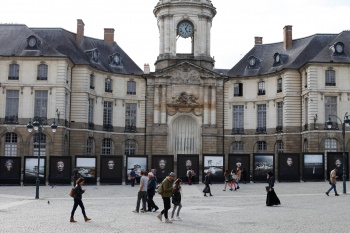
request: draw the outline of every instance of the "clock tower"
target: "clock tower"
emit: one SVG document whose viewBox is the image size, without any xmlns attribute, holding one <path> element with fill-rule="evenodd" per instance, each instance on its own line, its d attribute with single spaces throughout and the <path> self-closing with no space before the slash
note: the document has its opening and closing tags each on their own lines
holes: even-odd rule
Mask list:
<svg viewBox="0 0 350 233">
<path fill-rule="evenodd" d="M 159 55 L 155 64 L 155 69 L 158 70 L 186 61 L 210 70 L 212 70 L 214 66 L 214 60 L 210 55 L 210 32 L 213 18 L 216 14 L 216 9 L 212 4 L 210 0 L 159 0 L 153 12 L 158 21 L 159 35 Z M 179 39 L 191 40 L 191 50 L 186 53 L 177 53 L 177 43 Z"/>
</svg>

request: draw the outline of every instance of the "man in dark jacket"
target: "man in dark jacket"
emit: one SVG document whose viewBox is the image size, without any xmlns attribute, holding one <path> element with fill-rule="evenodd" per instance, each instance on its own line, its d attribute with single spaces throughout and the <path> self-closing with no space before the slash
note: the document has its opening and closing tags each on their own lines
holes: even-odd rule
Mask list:
<svg viewBox="0 0 350 233">
<path fill-rule="evenodd" d="M 161 221 L 162 221 L 162 215 L 164 214 L 166 224 L 167 223 L 172 223 L 172 221 L 168 219 L 168 211 L 171 207 L 171 203 L 170 199 L 172 195 L 173 187 L 172 183 L 175 177 L 175 173 L 173 172 L 171 172 L 168 177 L 165 178 L 161 184 L 160 184 L 163 191 L 162 193 L 162 197 L 164 205 L 164 208 L 158 216 L 157 214 L 157 218 Z"/>
<path fill-rule="evenodd" d="M 149 179 L 147 189 L 147 194 L 148 200 L 147 198 L 148 206 L 148 212 L 151 212 L 154 207 L 154 212 L 155 212 L 159 209 L 157 205 L 154 203 L 153 198 L 155 194 L 155 190 L 157 185 L 157 183 L 152 172 L 148 173 L 148 175 Z"/>
</svg>

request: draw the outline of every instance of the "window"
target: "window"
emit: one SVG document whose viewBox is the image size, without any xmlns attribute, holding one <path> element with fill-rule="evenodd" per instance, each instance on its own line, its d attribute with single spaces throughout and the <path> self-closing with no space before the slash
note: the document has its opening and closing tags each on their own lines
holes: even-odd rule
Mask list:
<svg viewBox="0 0 350 233">
<path fill-rule="evenodd" d="M 233 108 L 233 124 L 232 133 L 235 134 L 240 134 L 244 133 L 244 106 L 242 105 L 234 105 Z"/>
<path fill-rule="evenodd" d="M 283 141 L 279 140 L 279 142 L 278 140 L 276 144 L 277 150 L 277 152 L 278 154 L 283 153 L 283 149 L 284 145 L 283 147 Z"/>
<path fill-rule="evenodd" d="M 132 81 L 128 81 L 127 84 L 127 94 L 134 95 L 136 95 L 136 82 Z"/>
<path fill-rule="evenodd" d="M 277 102 L 277 123 L 276 132 L 283 132 L 283 102 Z"/>
<path fill-rule="evenodd" d="M 234 96 L 243 96 L 243 84 L 241 83 L 235 83 L 234 86 Z"/>
<path fill-rule="evenodd" d="M 335 71 L 333 70 L 326 70 L 325 73 L 325 85 L 328 86 L 336 86 L 335 73 Z"/>
<path fill-rule="evenodd" d="M 243 142 L 241 141 L 235 141 L 237 142 L 233 142 L 232 148 L 232 152 L 236 154 L 242 154 L 244 150 L 243 149 Z"/>
<path fill-rule="evenodd" d="M 264 81 L 260 81 L 258 84 L 258 95 L 265 95 L 265 82 Z"/>
<path fill-rule="evenodd" d="M 264 104 L 258 104 L 257 107 L 257 115 L 258 119 L 257 126 L 258 126 L 256 132 L 259 133 L 266 133 L 266 105 Z"/>
<path fill-rule="evenodd" d="M 105 80 L 105 92 L 110 92 L 111 94 L 112 90 L 112 80 L 109 78 Z"/>
<path fill-rule="evenodd" d="M 267 145 L 265 141 L 258 141 L 257 146 L 257 153 L 265 153 L 267 150 Z"/>
<path fill-rule="evenodd" d="M 11 80 L 19 80 L 19 65 L 17 64 L 10 64 L 9 69 L 9 74 L 8 79 Z"/>
<path fill-rule="evenodd" d="M 6 93 L 6 106 L 5 123 L 8 124 L 17 124 L 18 122 L 18 115 L 19 97 L 19 91 L 17 90 L 7 90 Z"/>
<path fill-rule="evenodd" d="M 125 155 L 135 155 L 136 147 L 136 142 L 132 140 L 127 140 L 125 143 Z"/>
<path fill-rule="evenodd" d="M 47 80 L 48 72 L 48 66 L 45 64 L 39 64 L 37 67 L 37 80 Z"/>
<path fill-rule="evenodd" d="M 277 81 L 277 93 L 283 92 L 282 91 L 282 78 L 279 78 Z"/>
<path fill-rule="evenodd" d="M 95 80 L 94 75 L 95 74 L 90 74 L 90 89 L 94 89 L 95 88 L 94 83 L 94 78 Z"/>
<path fill-rule="evenodd" d="M 92 137 L 90 137 L 87 139 L 86 150 L 86 154 L 89 155 L 93 155 L 93 143 L 94 141 Z"/>
<path fill-rule="evenodd" d="M 109 131 L 111 131 L 113 129 L 112 122 L 112 110 L 113 112 L 112 102 L 105 101 L 104 104 L 103 121 L 103 126 L 104 130 Z"/>
<path fill-rule="evenodd" d="M 337 152 L 337 143 L 336 139 L 326 139 L 325 142 L 325 151 L 328 152 Z"/>
<path fill-rule="evenodd" d="M 39 149 L 40 147 L 40 156 L 46 156 L 46 135 L 42 133 L 40 138 L 38 132 L 37 134 L 34 135 L 33 140 L 33 147 L 34 151 L 33 152 L 33 156 L 38 156 L 39 154 Z M 39 137 L 40 139 L 40 143 L 39 142 Z M 39 147 L 39 144 L 41 145 Z"/>
<path fill-rule="evenodd" d="M 93 98 L 89 98 L 89 103 L 88 118 L 88 125 L 89 129 L 94 129 L 94 122 L 93 124 L 94 120 L 94 100 Z"/>
<path fill-rule="evenodd" d="M 126 104 L 126 108 L 125 125 L 125 131 L 136 131 L 136 118 L 137 104 L 133 103 L 128 103 L 130 104 Z"/>
<path fill-rule="evenodd" d="M 47 118 L 47 109 L 48 95 L 48 91 L 35 91 L 35 98 L 34 115 L 35 117 L 39 117 L 42 120 L 46 120 Z"/>
<path fill-rule="evenodd" d="M 102 145 L 102 155 L 111 155 L 112 153 L 112 140 L 109 138 L 105 138 L 104 140 L 103 138 Z"/>
<path fill-rule="evenodd" d="M 6 133 L 5 138 L 5 151 L 4 155 L 7 156 L 17 156 L 17 134 L 15 133 Z"/>
<path fill-rule="evenodd" d="M 337 117 L 334 115 L 337 115 L 337 97 L 335 96 L 325 96 L 325 118 L 327 122 L 330 117 L 332 122 L 333 122 L 332 125 L 331 129 L 338 129 Z M 326 125 L 325 127 L 327 127 Z M 331 115 L 333 116 L 330 116 Z"/>
</svg>

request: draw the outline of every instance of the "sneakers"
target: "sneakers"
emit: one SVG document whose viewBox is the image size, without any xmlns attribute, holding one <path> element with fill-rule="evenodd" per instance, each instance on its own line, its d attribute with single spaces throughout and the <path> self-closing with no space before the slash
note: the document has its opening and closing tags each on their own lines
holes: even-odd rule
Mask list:
<svg viewBox="0 0 350 233">
<path fill-rule="evenodd" d="M 182 220 L 178 215 L 176 218 L 177 221 L 182 221 Z"/>
<path fill-rule="evenodd" d="M 166 218 L 165 223 L 172 223 L 172 221 L 168 219 L 167 220 Z"/>
<path fill-rule="evenodd" d="M 131 211 L 133 212 L 136 213 L 140 213 L 136 210 Z"/>
<path fill-rule="evenodd" d="M 162 220 L 162 214 L 158 214 L 160 215 L 157 215 L 157 217 L 161 222 Z"/>
<path fill-rule="evenodd" d="M 153 212 L 155 212 L 160 208 L 157 207 L 156 206 Z"/>
<path fill-rule="evenodd" d="M 326 192 L 326 195 L 329 196 L 329 194 L 330 193 Z"/>
</svg>

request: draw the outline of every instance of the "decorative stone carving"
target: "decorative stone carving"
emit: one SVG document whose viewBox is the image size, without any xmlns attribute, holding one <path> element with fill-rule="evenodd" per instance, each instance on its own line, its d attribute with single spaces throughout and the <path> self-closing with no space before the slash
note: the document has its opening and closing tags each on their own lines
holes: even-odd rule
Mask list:
<svg viewBox="0 0 350 233">
<path fill-rule="evenodd" d="M 193 95 L 194 94 L 189 94 L 185 92 L 181 92 L 179 95 L 174 98 L 173 99 L 173 103 L 168 105 L 171 106 L 177 107 L 181 106 L 202 106 L 195 102 L 199 98 Z"/>
<path fill-rule="evenodd" d="M 170 80 L 170 83 L 175 84 L 200 84 L 200 75 L 198 71 L 194 70 L 189 70 L 185 68 L 181 67 L 182 68 L 178 70 L 174 70 L 170 75 L 171 76 Z"/>
</svg>

